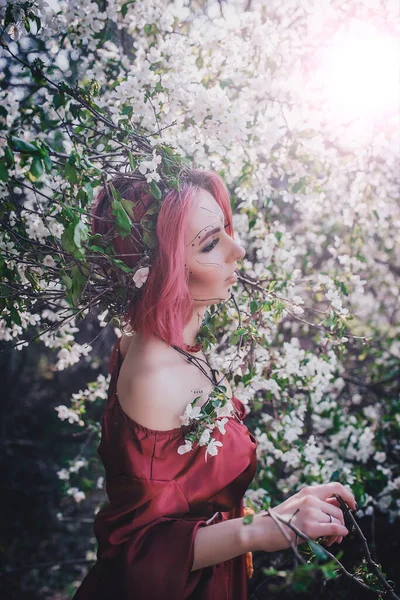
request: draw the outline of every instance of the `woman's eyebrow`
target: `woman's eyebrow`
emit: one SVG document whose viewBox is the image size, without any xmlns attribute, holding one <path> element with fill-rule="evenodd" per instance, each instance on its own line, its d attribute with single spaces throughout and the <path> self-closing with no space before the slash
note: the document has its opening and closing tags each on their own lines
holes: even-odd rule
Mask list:
<svg viewBox="0 0 400 600">
<path fill-rule="evenodd" d="M 199 243 L 200 244 L 201 244 L 209 237 L 221 231 L 221 226 L 216 226 L 218 227 L 215 227 L 206 233 L 203 238 Z"/>
<path fill-rule="evenodd" d="M 220 215 L 221 225 L 221 226 L 217 226 L 210 230 L 204 235 L 203 239 L 198 242 L 198 244 L 202 244 L 206 239 L 212 235 L 221 231 L 222 226 L 224 222 L 224 215 Z M 195 236 L 187 245 L 188 247 L 190 244 L 194 245 L 195 240 L 197 240 L 204 231 L 208 229 L 211 225 L 207 225 L 198 232 Z M 205 210 L 207 210 L 210 212 L 214 212 L 207 209 L 203 207 L 201 207 Z"/>
<path fill-rule="evenodd" d="M 217 226 L 212 229 L 208 231 L 207 232 L 204 236 L 202 240 L 197 243 L 200 244 L 206 240 L 207 238 L 216 233 L 222 230 L 220 226 Z M 208 229 L 211 225 L 208 225 L 198 232 L 195 236 L 187 245 L 188 247 L 190 244 L 194 245 L 194 242 L 200 237 L 201 233 Z"/>
</svg>

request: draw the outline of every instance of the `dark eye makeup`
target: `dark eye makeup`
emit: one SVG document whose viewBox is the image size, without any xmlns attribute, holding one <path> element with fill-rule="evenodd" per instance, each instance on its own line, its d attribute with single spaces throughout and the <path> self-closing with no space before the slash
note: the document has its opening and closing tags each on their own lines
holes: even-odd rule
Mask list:
<svg viewBox="0 0 400 600">
<path fill-rule="evenodd" d="M 218 243 L 220 239 L 219 237 L 212 240 L 212 241 L 209 245 L 204 248 L 203 248 L 202 252 L 210 252 Z M 227 223 L 224 227 L 224 229 L 228 228 L 230 224 L 231 223 Z"/>
</svg>

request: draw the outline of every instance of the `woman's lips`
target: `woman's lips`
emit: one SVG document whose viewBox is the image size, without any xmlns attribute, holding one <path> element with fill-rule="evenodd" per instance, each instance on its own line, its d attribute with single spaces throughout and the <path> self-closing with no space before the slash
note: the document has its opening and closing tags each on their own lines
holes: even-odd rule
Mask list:
<svg viewBox="0 0 400 600">
<path fill-rule="evenodd" d="M 231 276 L 226 279 L 226 282 L 229 283 L 233 283 L 237 282 L 238 278 L 237 274 L 235 271 Z"/>
</svg>

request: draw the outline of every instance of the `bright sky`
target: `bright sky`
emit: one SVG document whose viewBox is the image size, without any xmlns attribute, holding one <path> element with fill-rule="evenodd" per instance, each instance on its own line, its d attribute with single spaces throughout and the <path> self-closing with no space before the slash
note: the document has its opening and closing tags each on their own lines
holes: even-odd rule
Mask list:
<svg viewBox="0 0 400 600">
<path fill-rule="evenodd" d="M 339 30 L 328 46 L 322 50 L 320 67 L 315 75 L 322 92 L 328 99 L 328 104 L 333 112 L 345 119 L 355 117 L 381 117 L 390 112 L 398 111 L 400 107 L 400 41 L 392 34 L 379 30 L 370 23 L 354 20 L 344 29 Z"/>
</svg>

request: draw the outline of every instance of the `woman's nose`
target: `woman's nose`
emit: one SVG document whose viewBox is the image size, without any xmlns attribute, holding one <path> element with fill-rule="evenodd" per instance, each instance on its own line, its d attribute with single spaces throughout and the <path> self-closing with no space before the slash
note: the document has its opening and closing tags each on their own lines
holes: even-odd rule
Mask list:
<svg viewBox="0 0 400 600">
<path fill-rule="evenodd" d="M 235 241 L 235 250 L 236 260 L 240 260 L 245 256 L 246 252 L 245 248 L 242 245 Z"/>
</svg>

